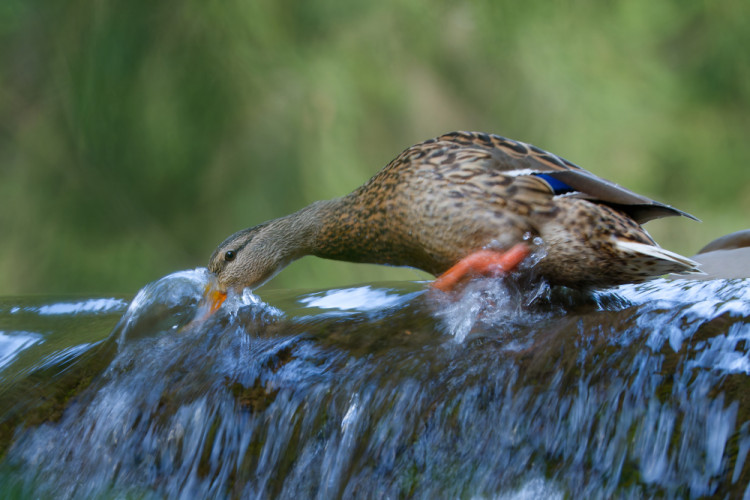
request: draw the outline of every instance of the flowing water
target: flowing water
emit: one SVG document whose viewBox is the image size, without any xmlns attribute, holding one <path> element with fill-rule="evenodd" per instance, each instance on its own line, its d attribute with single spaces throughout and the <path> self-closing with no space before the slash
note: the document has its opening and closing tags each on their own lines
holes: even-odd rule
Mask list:
<svg viewBox="0 0 750 500">
<path fill-rule="evenodd" d="M 200 299 L 208 278 L 205 269 L 177 273 L 145 287 L 135 298 L 16 298 L 0 300 L 0 498 L 590 498 L 697 497 L 741 498 L 750 494 L 750 280 L 660 281 L 586 294 L 538 287 L 529 291 L 499 280 L 473 282 L 462 292 L 449 297 L 421 283 L 378 284 L 307 293 L 275 292 L 231 296 L 219 312 L 205 319 Z"/>
</svg>

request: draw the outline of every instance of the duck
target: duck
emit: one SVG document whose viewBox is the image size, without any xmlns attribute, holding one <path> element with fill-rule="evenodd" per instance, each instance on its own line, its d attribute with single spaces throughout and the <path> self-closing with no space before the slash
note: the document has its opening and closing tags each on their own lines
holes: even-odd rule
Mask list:
<svg viewBox="0 0 750 500">
<path fill-rule="evenodd" d="M 687 275 L 683 274 L 671 275 L 668 278 L 679 278 L 683 279 L 687 277 L 694 280 L 737 279 L 745 279 L 750 278 L 750 229 L 744 229 L 720 237 L 707 244 L 696 253 L 691 259 L 696 261 L 700 266 L 702 275 Z"/>
<path fill-rule="evenodd" d="M 533 255 L 537 256 L 529 272 L 548 283 L 578 289 L 636 283 L 664 274 L 700 272 L 695 261 L 660 247 L 641 226 L 646 221 L 669 216 L 696 217 L 608 181 L 556 155 L 529 144 L 488 133 L 456 131 L 408 147 L 364 184 L 346 196 L 315 202 L 291 214 L 238 231 L 224 240 L 211 255 L 208 268 L 214 277 L 216 297 L 225 297 L 228 290 L 255 289 L 268 281 L 292 261 L 308 255 L 337 260 L 418 268 L 437 276 L 433 286 L 446 292 L 472 276 L 504 275 L 518 268 Z"/>
</svg>

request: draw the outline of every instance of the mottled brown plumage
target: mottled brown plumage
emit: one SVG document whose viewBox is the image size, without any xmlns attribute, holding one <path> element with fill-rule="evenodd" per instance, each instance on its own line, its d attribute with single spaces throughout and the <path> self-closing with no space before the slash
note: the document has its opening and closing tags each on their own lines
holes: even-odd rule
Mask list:
<svg viewBox="0 0 750 500">
<path fill-rule="evenodd" d="M 293 214 L 239 232 L 226 239 L 211 256 L 209 270 L 216 275 L 221 289 L 259 286 L 293 260 L 306 255 L 341 260 L 415 267 L 438 275 L 464 257 L 482 248 L 505 250 L 522 241 L 540 241 L 545 255 L 532 270 L 553 284 L 575 287 L 606 286 L 641 281 L 664 273 L 696 271 L 694 261 L 659 248 L 639 224 L 655 218 L 676 215 L 694 217 L 602 179 L 561 158 L 530 145 L 489 134 L 456 131 L 408 148 L 356 191 L 334 200 L 316 202 Z"/>
</svg>

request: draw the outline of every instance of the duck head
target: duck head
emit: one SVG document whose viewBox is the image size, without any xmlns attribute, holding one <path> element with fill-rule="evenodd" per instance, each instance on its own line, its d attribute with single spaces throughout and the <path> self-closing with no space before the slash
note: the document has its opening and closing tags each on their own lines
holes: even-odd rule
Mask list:
<svg viewBox="0 0 750 500">
<path fill-rule="evenodd" d="M 288 263 L 284 245 L 277 242 L 267 224 L 262 224 L 238 232 L 232 235 L 217 247 L 209 260 L 208 269 L 216 277 L 216 287 L 219 292 L 225 293 L 231 290 L 239 293 L 245 288 L 256 289 L 269 280 Z"/>
</svg>

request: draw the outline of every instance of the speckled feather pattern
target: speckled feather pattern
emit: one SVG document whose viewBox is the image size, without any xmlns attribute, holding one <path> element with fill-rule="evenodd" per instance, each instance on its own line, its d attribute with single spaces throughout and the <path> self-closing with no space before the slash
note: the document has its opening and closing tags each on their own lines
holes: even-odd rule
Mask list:
<svg viewBox="0 0 750 500">
<path fill-rule="evenodd" d="M 530 145 L 485 133 L 455 132 L 413 146 L 405 150 L 365 184 L 347 196 L 326 202 L 318 202 L 294 214 L 266 224 L 264 240 L 284 239 L 281 264 L 305 254 L 340 260 L 416 267 L 437 275 L 445 271 L 463 257 L 482 248 L 508 249 L 517 242 L 541 238 L 545 255 L 533 270 L 552 283 L 576 287 L 605 286 L 642 281 L 656 275 L 689 270 L 692 264 L 633 253 L 618 247 L 617 240 L 656 245 L 638 223 L 668 215 L 689 215 L 604 180 L 557 156 Z M 238 240 L 234 235 L 222 244 L 212 258 L 212 272 L 228 272 L 220 262 L 223 251 L 239 244 L 252 246 L 251 242 Z M 548 182 L 534 174 L 544 174 L 558 179 L 575 189 L 572 193 L 557 196 Z M 304 238 L 291 235 L 292 228 Z"/>
</svg>

